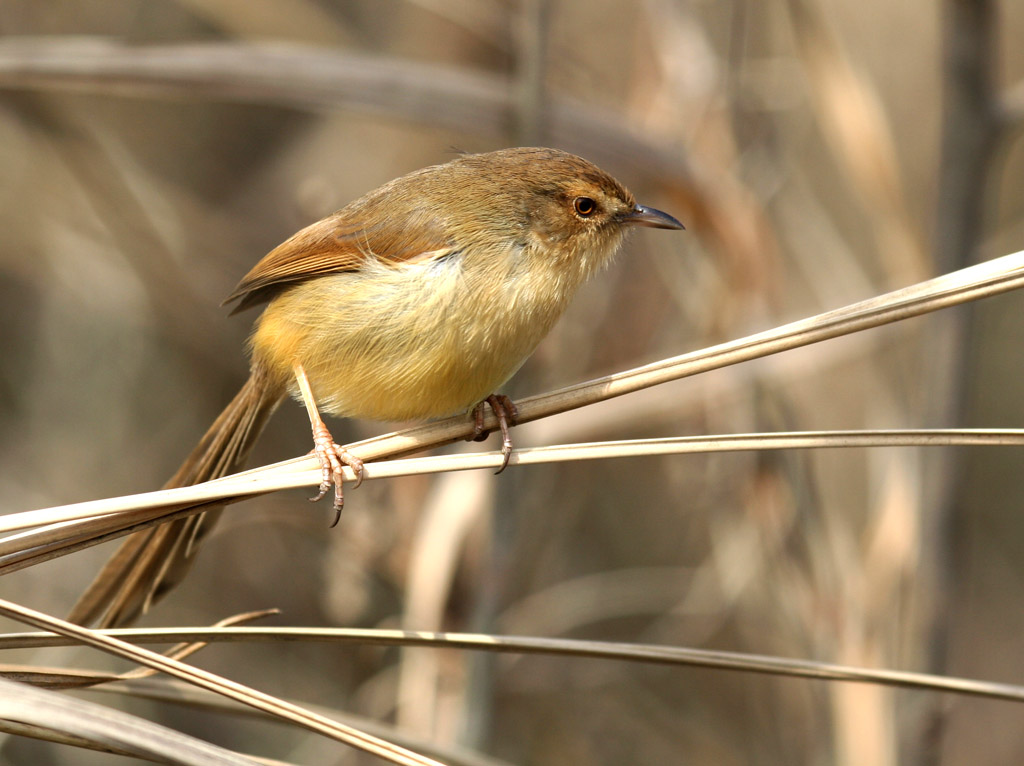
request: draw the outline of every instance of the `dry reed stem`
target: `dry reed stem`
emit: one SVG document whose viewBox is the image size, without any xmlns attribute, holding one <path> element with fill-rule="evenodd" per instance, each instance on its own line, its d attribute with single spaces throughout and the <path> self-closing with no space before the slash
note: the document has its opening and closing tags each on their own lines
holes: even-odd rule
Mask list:
<svg viewBox="0 0 1024 766">
<path fill-rule="evenodd" d="M 508 464 L 521 466 L 600 459 L 758 450 L 895 447 L 984 446 L 1024 446 L 1024 429 L 887 429 L 875 430 L 816 431 L 685 436 L 558 445 L 515 450 Z M 116 515 L 131 518 L 134 512 L 172 510 L 318 484 L 321 472 L 314 458 L 298 458 L 255 469 L 201 484 L 0 516 L 0 532 L 50 525 L 47 534 L 31 538 L 38 545 L 66 538 L 59 525 Z M 365 465 L 364 480 L 368 480 L 501 467 L 503 457 L 500 451 L 491 451 L 383 461 Z M 22 549 L 21 543 L 27 536 L 14 535 L 0 539 L 0 557 Z M 345 468 L 347 481 L 355 478 L 350 469 Z"/>
<path fill-rule="evenodd" d="M 204 628 L 157 628 L 96 630 L 77 629 L 125 646 L 148 643 L 193 642 L 203 643 L 289 641 L 367 645 L 459 649 L 505 653 L 594 658 L 654 664 L 696 666 L 812 679 L 859 682 L 1024 702 L 1024 686 L 895 670 L 858 668 L 847 665 L 733 652 L 655 645 L 569 639 L 403 630 L 345 628 L 254 627 Z M 70 645 L 82 640 L 80 636 L 60 630 L 61 635 L 42 633 L 0 635 L 0 649 L 31 648 Z M 12 606 L 0 600 L 0 614 Z M 15 618 L 42 627 L 42 623 L 18 617 L 12 613 Z M 125 658 L 137 661 L 134 657 L 124 654 Z"/>
<path fill-rule="evenodd" d="M 257 766 L 268 761 L 242 755 L 138 717 L 82 700 L 0 679 L 0 731 L 52 742 L 114 754 L 138 757 L 152 762 L 185 766 L 210 766 L 217 763 L 226 766 Z"/>
</svg>

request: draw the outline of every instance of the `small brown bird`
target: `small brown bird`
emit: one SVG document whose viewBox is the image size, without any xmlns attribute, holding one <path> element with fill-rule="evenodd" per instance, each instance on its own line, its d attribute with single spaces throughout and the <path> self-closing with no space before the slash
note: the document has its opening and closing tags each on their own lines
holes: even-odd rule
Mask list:
<svg viewBox="0 0 1024 766">
<path fill-rule="evenodd" d="M 288 393 L 305 402 L 323 472 L 319 498 L 334 486 L 336 509 L 342 506 L 342 465 L 347 464 L 361 477 L 362 463 L 334 442 L 319 413 L 390 421 L 431 418 L 473 411 L 477 437 L 483 437 L 483 402 L 492 406 L 502 431 L 505 462 L 512 448 L 507 426 L 514 423 L 515 407 L 495 391 L 515 373 L 560 316 L 579 286 L 614 256 L 627 230 L 635 225 L 682 230 L 682 224 L 668 214 L 637 204 L 630 191 L 590 162 L 562 151 L 543 148 L 515 148 L 458 158 L 393 180 L 296 234 L 264 257 L 244 278 L 224 303 L 238 301 L 232 313 L 266 303 L 251 338 L 251 376 L 165 487 L 185 486 L 221 477 L 241 468 L 269 416 Z M 130 622 L 182 579 L 198 544 L 221 511 L 215 510 L 141 531 L 128 538 L 75 606 L 71 621 L 112 626 Z"/>
</svg>

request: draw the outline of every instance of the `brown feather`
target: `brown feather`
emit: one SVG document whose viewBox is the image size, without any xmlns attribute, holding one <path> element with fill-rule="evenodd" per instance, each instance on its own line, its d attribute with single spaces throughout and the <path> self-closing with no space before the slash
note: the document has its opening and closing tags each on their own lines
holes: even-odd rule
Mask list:
<svg viewBox="0 0 1024 766">
<path fill-rule="evenodd" d="M 223 506 L 215 506 L 204 513 L 137 532 L 126 539 L 77 602 L 67 619 L 78 624 L 95 624 L 104 628 L 128 624 L 147 610 L 152 602 L 176 585 L 185 575 L 191 564 L 196 545 L 219 517 Z M 221 477 L 241 468 L 267 420 L 283 397 L 283 390 L 254 374 L 216 420 L 193 451 L 164 488 L 188 486 Z"/>
<path fill-rule="evenodd" d="M 328 274 L 358 270 L 367 258 L 374 258 L 383 263 L 413 262 L 446 254 L 453 249 L 453 244 L 440 220 L 431 214 L 424 215 L 422 209 L 392 209 L 384 220 L 379 214 L 355 220 L 350 206 L 329 217 L 304 228 L 269 253 L 256 264 L 224 301 L 224 305 L 239 300 L 231 315 L 269 301 L 284 287 Z"/>
</svg>

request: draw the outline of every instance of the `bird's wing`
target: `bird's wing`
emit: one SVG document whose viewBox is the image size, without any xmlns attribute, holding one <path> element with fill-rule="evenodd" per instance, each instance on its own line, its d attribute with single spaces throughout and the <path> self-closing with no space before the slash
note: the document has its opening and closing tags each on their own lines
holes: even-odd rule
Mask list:
<svg viewBox="0 0 1024 766">
<path fill-rule="evenodd" d="M 412 207 L 406 210 L 392 210 L 384 220 L 354 221 L 343 211 L 302 229 L 260 260 L 225 300 L 224 305 L 239 300 L 231 314 L 271 300 L 277 292 L 290 284 L 333 273 L 359 270 L 369 257 L 385 264 L 411 263 L 450 255 L 456 248 L 442 220 L 423 208 Z"/>
</svg>

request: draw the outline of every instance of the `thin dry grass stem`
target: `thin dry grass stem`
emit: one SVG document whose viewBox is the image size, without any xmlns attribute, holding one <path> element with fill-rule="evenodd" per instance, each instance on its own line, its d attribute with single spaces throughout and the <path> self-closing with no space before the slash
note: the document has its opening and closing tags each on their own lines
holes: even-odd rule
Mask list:
<svg viewBox="0 0 1024 766">
<path fill-rule="evenodd" d="M 0 667 L 0 678 L 21 683 L 25 683 L 40 688 L 57 690 L 95 686 L 121 680 L 121 674 L 34 665 L 3 663 Z"/>
<path fill-rule="evenodd" d="M 251 755 L 243 755 L 222 749 L 211 748 L 198 760 L 189 759 L 182 756 L 179 750 L 177 759 L 168 759 L 157 757 L 147 757 L 146 753 L 131 749 L 121 748 L 96 739 L 75 736 L 62 731 L 8 721 L 0 721 L 0 733 L 19 736 L 58 744 L 165 764 L 184 764 L 200 766 L 216 763 L 226 766 L 231 762 L 255 766 L 297 766 L 293 763 Z M 175 738 L 175 747 L 186 740 L 192 743 L 199 741 L 182 735 L 180 740 Z M 81 725 L 82 712 L 81 708 L 76 708 L 73 713 Z M 104 710 L 101 715 L 107 718 L 107 726 L 118 724 L 109 720 L 109 711 Z M 231 757 L 236 756 L 242 760 L 228 761 L 223 758 L 224 753 Z M 142 736 L 148 736 L 152 742 L 152 732 L 147 732 Z M 143 720 L 132 717 L 134 721 Z"/>
<path fill-rule="evenodd" d="M 882 430 L 784 432 L 672 437 L 559 445 L 514 450 L 509 465 L 533 465 L 586 460 L 665 455 L 762 450 L 889 447 L 988 446 L 1024 446 L 1024 429 L 892 429 Z M 160 510 L 170 508 L 175 514 L 191 503 L 232 502 L 244 497 L 317 484 L 320 474 L 314 459 L 302 457 L 202 484 L 0 516 L 0 532 L 45 525 L 41 529 L 0 538 L 0 556 L 14 556 L 36 546 L 59 541 L 62 530 L 76 528 L 76 520 L 106 522 L 105 529 L 138 529 L 141 525 L 135 521 L 142 508 L 153 517 L 148 523 L 161 523 L 166 519 Z M 368 480 L 501 467 L 503 456 L 497 451 L 384 461 L 366 465 L 363 479 Z M 116 519 L 122 516 L 130 519 L 131 527 Z M 346 468 L 346 480 L 355 480 L 350 469 Z"/>
<path fill-rule="evenodd" d="M 214 627 L 224 628 L 238 626 L 280 613 L 278 609 L 266 609 L 232 616 L 217 622 Z M 208 646 L 206 642 L 182 642 L 172 647 L 162 654 L 166 657 L 180 661 Z M 120 674 L 118 680 L 133 680 L 151 677 L 157 673 L 156 669 L 143 667 Z"/>
<path fill-rule="evenodd" d="M 79 671 L 62 668 L 46 668 L 35 666 L 0 664 L 0 677 L 31 684 L 38 687 L 54 689 L 83 688 L 118 681 L 128 681 L 144 679 L 154 676 L 158 671 L 154 669 L 143 667 L 121 673 L 100 673 L 92 671 Z M 279 613 L 277 608 L 246 613 L 229 617 L 217 622 L 214 628 L 224 628 L 233 627 Z M 207 646 L 206 642 L 182 642 L 163 652 L 163 656 L 181 661 Z"/>
<path fill-rule="evenodd" d="M 265 711 L 255 709 L 189 684 L 164 677 L 140 679 L 116 674 L 80 670 L 25 667 L 22 674 L 4 672 L 1 677 L 43 689 L 57 689 L 90 686 L 92 692 L 99 691 L 139 700 L 146 700 L 190 708 L 216 714 L 251 718 L 283 724 L 279 718 Z M 421 737 L 411 736 L 407 730 L 369 718 L 319 706 L 311 706 L 314 711 L 412 750 L 430 755 L 452 766 L 508 766 L 508 762 L 456 745 L 441 745 Z M 66 732 L 19 726 L 9 721 L 0 721 L 0 731 L 79 747 L 131 754 L 99 743 L 70 736 Z M 253 761 L 262 764 L 281 764 L 285 762 L 247 754 Z M 88 684 L 75 682 L 92 680 Z"/>
<path fill-rule="evenodd" d="M 11 536 L 5 540 L 11 553 L 3 556 L 0 566 L 0 575 L 16 571 L 115 539 L 150 526 L 203 512 L 210 503 L 201 503 L 179 508 L 173 507 L 159 507 L 136 513 L 126 512 L 123 517 L 100 513 L 99 517 L 50 525 L 39 529 Z M 92 532 L 82 532 L 89 528 Z"/>
<path fill-rule="evenodd" d="M 127 750 L 99 744 L 93 740 L 35 726 L 7 721 L 0 721 L 0 732 L 6 734 L 29 738 L 53 743 L 129 757 L 140 757 L 137 753 Z"/>
<path fill-rule="evenodd" d="M 280 719 L 264 711 L 254 709 L 189 684 L 164 677 L 126 680 L 110 674 L 99 674 L 82 671 L 55 671 L 60 677 L 103 678 L 117 682 L 110 686 L 96 686 L 89 690 L 94 693 L 98 691 L 130 698 L 134 700 L 145 700 L 184 707 L 219 715 L 250 718 L 282 724 Z M 441 745 L 423 738 L 412 736 L 405 730 L 368 718 L 314 705 L 313 710 L 323 715 L 343 721 L 347 724 L 415 751 L 425 753 L 452 766 L 509 766 L 508 762 L 456 745 Z M 23 726 L 9 721 L 0 720 L 0 732 L 19 735 L 79 747 L 84 747 L 139 757 L 139 753 L 126 751 L 92 740 L 71 736 L 67 732 Z M 47 675 L 29 670 L 25 678 L 5 677 L 13 681 L 20 680 L 35 687 L 50 688 Z M 275 766 L 286 762 L 255 755 L 246 754 L 253 762 Z M 96 706 L 78 699 L 72 702 Z"/>
<path fill-rule="evenodd" d="M 293 704 L 217 675 L 188 665 L 146 649 L 5 600 L 0 600 L 0 613 L 14 620 L 71 638 L 73 642 L 86 645 L 167 674 L 254 708 L 265 711 L 294 724 L 399 764 L 427 766 L 439 766 L 440 762 L 423 756 Z"/>
<path fill-rule="evenodd" d="M 348 628 L 243 627 L 239 628 L 173 628 L 119 629 L 87 632 L 129 648 L 136 643 L 200 642 L 300 641 L 411 647 L 410 646 L 588 658 L 670 665 L 684 665 L 814 679 L 859 682 L 1024 702 L 1024 686 L 902 671 L 859 668 L 846 665 L 732 652 L 643 644 L 482 634 Z M 27 648 L 73 644 L 83 640 L 62 630 L 60 636 L 43 633 L 0 635 L 0 649 Z M 7 614 L 12 605 L 0 600 L 0 612 Z M 173 673 L 191 684 L 192 679 Z M 203 688 L 211 688 L 203 683 L 195 683 Z M 167 659 L 150 651 L 151 656 Z"/>
<path fill-rule="evenodd" d="M 135 716 L 87 701 L 9 681 L 0 680 L 0 731 L 110 753 L 133 756 L 148 761 L 179 766 L 254 766 L 264 762 L 214 745 Z"/>
</svg>

